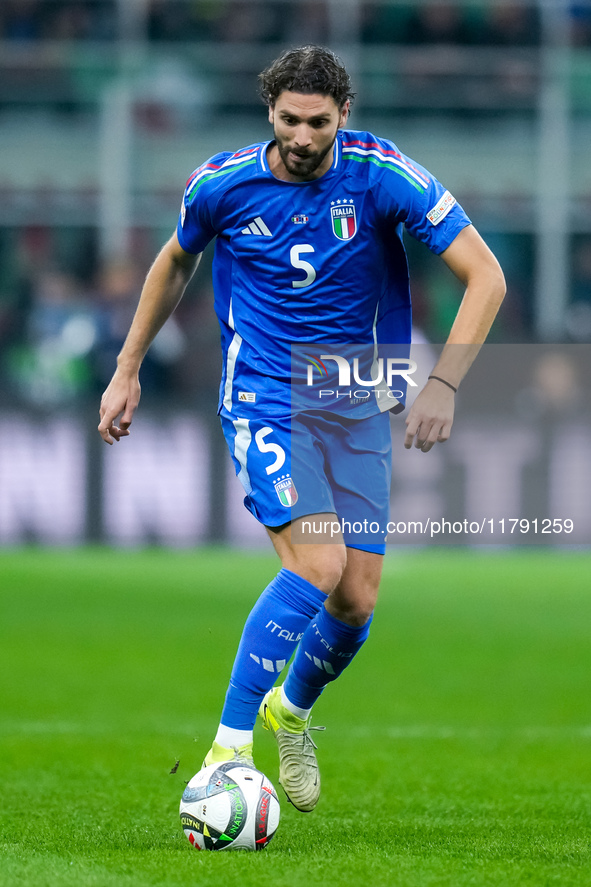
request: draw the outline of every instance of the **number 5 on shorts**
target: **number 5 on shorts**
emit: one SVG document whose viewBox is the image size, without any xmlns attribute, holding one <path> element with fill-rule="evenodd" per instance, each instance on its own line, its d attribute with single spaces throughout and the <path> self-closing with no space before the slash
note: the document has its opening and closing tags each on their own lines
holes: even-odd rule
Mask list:
<svg viewBox="0 0 591 887">
<path fill-rule="evenodd" d="M 277 444 L 265 442 L 265 438 L 274 431 L 271 427 L 265 426 L 255 433 L 255 443 L 262 454 L 273 453 L 277 459 L 271 464 L 265 468 L 267 475 L 274 473 L 280 469 L 285 462 L 285 450 Z"/>
</svg>

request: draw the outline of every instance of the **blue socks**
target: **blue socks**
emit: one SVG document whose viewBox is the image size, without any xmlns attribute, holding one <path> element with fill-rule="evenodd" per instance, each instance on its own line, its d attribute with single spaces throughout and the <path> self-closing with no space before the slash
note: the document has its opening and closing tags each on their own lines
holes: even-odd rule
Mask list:
<svg viewBox="0 0 591 887">
<path fill-rule="evenodd" d="M 221 725 L 236 730 L 253 730 L 260 704 L 264 696 L 274 685 L 280 673 L 290 659 L 297 645 L 303 638 L 310 621 L 322 607 L 327 595 L 315 586 L 291 571 L 282 569 L 261 595 L 247 619 L 236 656 L 221 718 Z"/>
<path fill-rule="evenodd" d="M 261 701 L 267 692 L 274 686 L 279 675 L 296 650 L 296 654 L 283 687 L 286 699 L 296 710 L 309 711 L 328 683 L 336 679 L 350 663 L 368 637 L 372 618 L 362 627 L 349 626 L 329 614 L 324 605 L 328 595 L 290 570 L 282 569 L 261 595 L 247 619 L 236 656 L 222 713 L 218 741 L 227 745 L 227 736 L 241 737 L 240 743 L 250 741 Z"/>
<path fill-rule="evenodd" d="M 336 619 L 323 606 L 304 632 L 283 688 L 288 701 L 300 709 L 309 711 L 328 683 L 336 679 L 350 663 L 368 637 L 372 618 L 362 627 L 351 626 Z"/>
</svg>

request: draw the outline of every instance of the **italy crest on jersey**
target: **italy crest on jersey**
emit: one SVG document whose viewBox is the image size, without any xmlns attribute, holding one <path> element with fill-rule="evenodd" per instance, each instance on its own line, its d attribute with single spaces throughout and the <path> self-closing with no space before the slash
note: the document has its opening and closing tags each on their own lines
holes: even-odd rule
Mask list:
<svg viewBox="0 0 591 887">
<path fill-rule="evenodd" d="M 291 507 L 298 501 L 298 495 L 293 480 L 289 477 L 285 478 L 274 484 L 280 503 L 286 507 Z"/>
<path fill-rule="evenodd" d="M 357 230 L 357 223 L 355 207 L 352 203 L 348 204 L 344 202 L 331 206 L 331 215 L 333 232 L 338 239 L 345 241 L 353 238 Z"/>
</svg>

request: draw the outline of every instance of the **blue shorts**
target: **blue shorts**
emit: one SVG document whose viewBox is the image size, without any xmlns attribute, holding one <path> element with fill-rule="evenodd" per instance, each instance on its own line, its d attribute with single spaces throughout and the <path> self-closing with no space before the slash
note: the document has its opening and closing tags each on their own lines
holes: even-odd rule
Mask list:
<svg viewBox="0 0 591 887">
<path fill-rule="evenodd" d="M 253 419 L 230 417 L 227 413 L 221 416 L 222 428 L 239 477 L 246 493 L 244 504 L 259 521 L 269 528 L 280 527 L 298 518 L 326 513 L 335 515 L 346 546 L 384 554 L 389 510 L 391 474 L 391 438 L 388 412 L 362 419 L 353 419 L 333 413 L 311 411 L 293 416 Z M 307 534 L 301 541 L 319 542 L 320 527 L 311 520 L 302 524 Z"/>
</svg>

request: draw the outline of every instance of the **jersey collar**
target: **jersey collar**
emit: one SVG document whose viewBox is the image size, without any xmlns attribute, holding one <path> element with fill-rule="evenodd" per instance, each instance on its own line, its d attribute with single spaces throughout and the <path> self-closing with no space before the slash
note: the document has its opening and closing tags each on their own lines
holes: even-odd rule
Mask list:
<svg viewBox="0 0 591 887">
<path fill-rule="evenodd" d="M 334 152 L 333 163 L 329 170 L 319 179 L 312 181 L 320 181 L 340 167 L 342 147 L 341 143 L 343 135 L 341 130 L 338 131 L 334 146 Z M 270 145 L 274 143 L 274 139 L 262 143 L 259 153 L 259 167 L 261 171 L 275 178 L 271 172 L 267 160 L 267 152 Z M 286 184 L 297 184 L 301 185 L 310 184 L 310 182 L 286 182 Z M 275 179 L 278 181 L 284 181 L 280 179 Z"/>
</svg>

